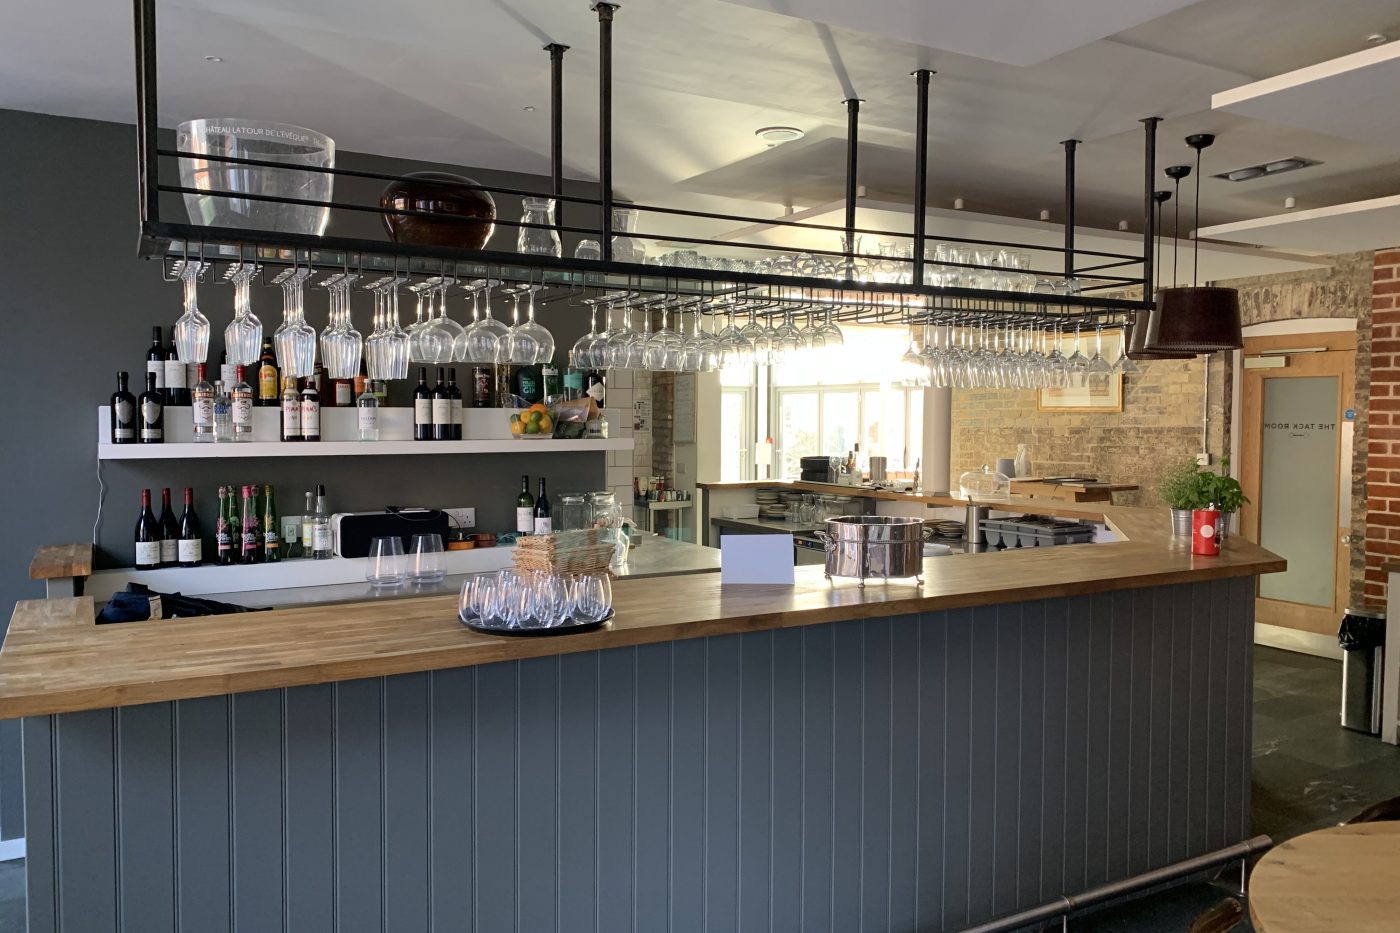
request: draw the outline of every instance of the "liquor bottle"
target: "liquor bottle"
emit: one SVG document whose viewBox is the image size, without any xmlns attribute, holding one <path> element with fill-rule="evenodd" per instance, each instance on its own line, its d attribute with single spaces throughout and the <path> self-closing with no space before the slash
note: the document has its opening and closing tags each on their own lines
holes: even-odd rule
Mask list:
<svg viewBox="0 0 1400 933">
<path fill-rule="evenodd" d="M 487 408 L 492 407 L 492 392 L 494 377 L 491 365 L 478 365 L 472 367 L 472 408 Z"/>
<path fill-rule="evenodd" d="M 333 401 L 330 407 L 351 407 L 354 402 L 353 383 L 348 379 L 334 379 L 333 384 Z"/>
<path fill-rule="evenodd" d="M 164 395 L 165 381 L 165 352 L 162 345 L 161 326 L 153 326 L 152 331 L 152 344 L 146 355 L 146 370 L 149 375 L 154 375 L 156 380 L 156 388 Z"/>
<path fill-rule="evenodd" d="M 184 512 L 180 522 L 177 546 L 177 559 L 180 567 L 196 567 L 202 563 L 202 529 L 194 508 L 192 487 L 184 487 Z"/>
<path fill-rule="evenodd" d="M 522 475 L 521 489 L 516 501 L 516 531 L 521 534 L 529 534 L 533 532 L 533 517 L 535 505 L 535 501 L 529 490 L 529 475 Z"/>
<path fill-rule="evenodd" d="M 275 505 L 273 488 L 270 484 L 264 486 L 262 518 L 263 550 L 264 561 L 268 563 L 277 562 L 282 559 L 282 543 L 280 539 L 280 527 Z"/>
<path fill-rule="evenodd" d="M 495 382 L 493 393 L 496 407 L 513 407 L 510 397 L 516 394 L 515 377 L 515 365 L 508 363 L 495 364 L 494 370 Z"/>
<path fill-rule="evenodd" d="M 560 371 L 557 365 L 551 361 L 543 363 L 541 370 L 543 399 L 547 401 L 562 394 L 562 384 Z"/>
<path fill-rule="evenodd" d="M 187 382 L 187 369 L 185 361 L 179 358 L 173 327 L 170 336 L 172 341 L 165 352 L 164 375 L 165 405 L 170 406 L 185 407 L 191 404 L 190 392 Z"/>
<path fill-rule="evenodd" d="M 546 491 L 546 479 L 542 476 L 539 480 L 539 492 L 533 507 L 533 534 L 539 535 L 552 534 L 552 510 Z"/>
<path fill-rule="evenodd" d="M 232 401 L 225 388 L 225 383 L 218 381 L 214 387 L 214 438 L 216 442 L 232 442 L 234 438 L 232 415 Z"/>
<path fill-rule="evenodd" d="M 232 487 L 219 486 L 219 505 L 215 536 L 216 544 L 216 564 L 221 565 L 230 565 L 236 563 L 236 552 L 233 546 L 234 532 L 229 510 L 232 493 Z"/>
<path fill-rule="evenodd" d="M 296 386 L 296 379 L 288 378 L 285 383 L 281 396 L 281 440 L 285 442 L 298 442 L 302 440 L 301 398 Z"/>
<path fill-rule="evenodd" d="M 540 367 L 532 364 L 519 366 L 515 372 L 514 392 L 528 403 L 533 404 L 541 401 L 543 397 L 543 392 Z"/>
<path fill-rule="evenodd" d="M 142 393 L 138 400 L 139 438 L 140 443 L 163 443 L 163 394 L 153 373 L 148 372 L 146 378 L 146 391 Z"/>
<path fill-rule="evenodd" d="M 262 545 L 262 537 L 254 486 L 244 484 L 241 488 L 241 501 L 239 513 L 239 526 L 241 530 L 239 560 L 246 564 L 261 563 L 263 558 Z"/>
<path fill-rule="evenodd" d="M 235 378 L 234 366 L 228 362 L 228 355 L 226 350 L 221 354 L 220 373 L 219 380 L 226 386 L 230 386 L 234 384 Z"/>
<path fill-rule="evenodd" d="M 129 444 L 137 442 L 136 409 L 136 399 L 128 389 L 128 372 L 120 371 L 117 380 L 117 391 L 112 394 L 110 401 L 110 440 L 112 444 Z"/>
<path fill-rule="evenodd" d="M 330 514 L 327 507 L 325 486 L 317 484 L 313 528 L 313 542 L 312 555 L 314 559 L 329 559 L 333 557 L 333 545 Z"/>
<path fill-rule="evenodd" d="M 306 379 L 300 397 L 300 420 L 301 440 L 308 442 L 319 442 L 321 438 L 320 412 L 321 408 L 321 397 L 313 379 Z"/>
<path fill-rule="evenodd" d="M 312 491 L 306 491 L 305 496 L 305 510 L 301 517 L 301 557 L 311 558 L 314 550 L 314 532 L 315 512 L 314 499 Z"/>
<path fill-rule="evenodd" d="M 246 382 L 246 367 L 240 364 L 235 367 L 236 381 L 230 391 L 233 438 L 234 442 L 251 442 L 253 434 L 252 410 L 254 403 L 254 395 L 252 387 Z"/>
<path fill-rule="evenodd" d="M 199 362 L 196 369 L 197 379 L 192 391 L 193 441 L 200 443 L 209 443 L 215 441 L 214 394 L 214 387 L 207 379 L 207 365 Z"/>
<path fill-rule="evenodd" d="M 448 370 L 447 389 L 451 406 L 451 440 L 461 440 L 463 436 L 463 394 L 456 382 L 456 373 L 455 367 Z"/>
<path fill-rule="evenodd" d="M 173 513 L 171 505 L 171 492 L 169 486 L 162 489 L 162 512 L 159 519 L 161 535 L 160 545 L 161 557 L 161 566 L 166 567 L 174 567 L 178 562 L 178 545 L 180 530 Z"/>
<path fill-rule="evenodd" d="M 418 384 L 414 391 L 414 439 L 418 441 L 433 440 L 434 434 L 432 412 L 432 395 L 427 386 L 426 379 L 426 368 L 420 367 L 418 371 Z"/>
<path fill-rule="evenodd" d="M 319 401 L 322 406 L 334 407 L 334 399 L 328 391 L 327 375 L 323 366 L 315 366 L 313 372 L 312 378 Z"/>
<path fill-rule="evenodd" d="M 357 401 L 368 389 L 368 379 L 365 359 L 362 353 L 358 373 L 354 376 L 353 387 L 354 397 Z"/>
<path fill-rule="evenodd" d="M 161 564 L 161 535 L 160 528 L 151 507 L 151 494 L 149 489 L 143 489 L 141 495 L 141 509 L 135 529 L 135 567 L 139 570 L 148 570 L 157 569 Z M 154 374 L 148 372 L 148 382 L 153 380 Z"/>
<path fill-rule="evenodd" d="M 606 386 L 604 373 L 596 369 L 590 369 L 585 376 L 585 394 L 593 398 L 600 409 L 605 407 Z"/>
<path fill-rule="evenodd" d="M 571 369 L 563 375 L 564 396 L 566 400 L 576 400 L 582 398 L 584 393 L 584 372 Z"/>
<path fill-rule="evenodd" d="M 379 399 L 372 391 L 368 390 L 360 394 L 356 402 L 357 414 L 358 437 L 360 441 L 379 441 Z"/>
<path fill-rule="evenodd" d="M 276 357 L 271 337 L 264 337 L 261 348 L 257 372 L 257 395 L 255 404 L 262 407 L 276 407 L 280 400 L 278 371 Z"/>
<path fill-rule="evenodd" d="M 433 429 L 432 439 L 443 441 L 452 439 L 452 402 L 450 394 L 444 380 L 444 371 L 443 367 L 437 367 L 437 383 L 432 391 L 431 402 L 431 413 Z"/>
</svg>

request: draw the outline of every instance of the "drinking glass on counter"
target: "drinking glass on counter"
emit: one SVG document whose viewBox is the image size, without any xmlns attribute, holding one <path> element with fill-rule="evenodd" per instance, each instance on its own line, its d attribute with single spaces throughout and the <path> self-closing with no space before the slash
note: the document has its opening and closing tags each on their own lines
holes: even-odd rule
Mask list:
<svg viewBox="0 0 1400 933">
<path fill-rule="evenodd" d="M 443 557 L 443 544 L 441 536 L 437 534 L 418 534 L 413 537 L 409 571 L 408 576 L 417 583 L 431 583 L 440 582 L 445 576 Z"/>
<path fill-rule="evenodd" d="M 596 622 L 606 618 L 612 607 L 611 578 L 607 572 L 588 572 L 574 575 L 570 584 L 570 617 L 580 622 Z"/>
<path fill-rule="evenodd" d="M 370 545 L 369 562 L 366 578 L 371 586 L 380 587 L 398 586 L 403 582 L 405 575 L 405 558 L 401 539 L 397 536 L 374 537 Z"/>
</svg>

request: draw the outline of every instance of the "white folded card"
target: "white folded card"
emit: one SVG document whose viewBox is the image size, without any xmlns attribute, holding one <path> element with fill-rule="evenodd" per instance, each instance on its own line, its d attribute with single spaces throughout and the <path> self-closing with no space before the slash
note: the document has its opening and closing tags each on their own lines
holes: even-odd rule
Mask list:
<svg viewBox="0 0 1400 933">
<path fill-rule="evenodd" d="M 721 584 L 783 584 L 790 585 L 794 584 L 794 547 L 792 534 L 770 534 L 746 535 L 724 534 L 721 539 Z"/>
</svg>

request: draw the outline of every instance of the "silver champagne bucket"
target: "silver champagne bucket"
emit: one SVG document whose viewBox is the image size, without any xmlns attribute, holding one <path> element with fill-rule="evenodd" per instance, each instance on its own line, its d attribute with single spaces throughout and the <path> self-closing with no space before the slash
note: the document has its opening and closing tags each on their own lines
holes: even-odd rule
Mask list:
<svg viewBox="0 0 1400 933">
<path fill-rule="evenodd" d="M 817 532 L 817 536 L 825 543 L 825 572 L 827 577 L 856 577 L 863 587 L 867 578 L 915 578 L 920 585 L 923 560 L 922 521 L 916 518 L 884 516 L 842 516 L 826 520 L 824 531 Z"/>
</svg>

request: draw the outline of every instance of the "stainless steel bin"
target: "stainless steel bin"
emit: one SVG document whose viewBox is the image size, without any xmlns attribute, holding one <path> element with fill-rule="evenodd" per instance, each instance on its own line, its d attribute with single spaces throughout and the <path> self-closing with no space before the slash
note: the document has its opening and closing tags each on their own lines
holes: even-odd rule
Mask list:
<svg viewBox="0 0 1400 933">
<path fill-rule="evenodd" d="M 1381 728 L 1381 706 L 1384 647 L 1385 613 L 1379 611 L 1347 608 L 1339 630 L 1339 643 L 1344 650 L 1342 673 L 1342 694 L 1340 719 L 1342 727 L 1377 736 Z"/>
</svg>

